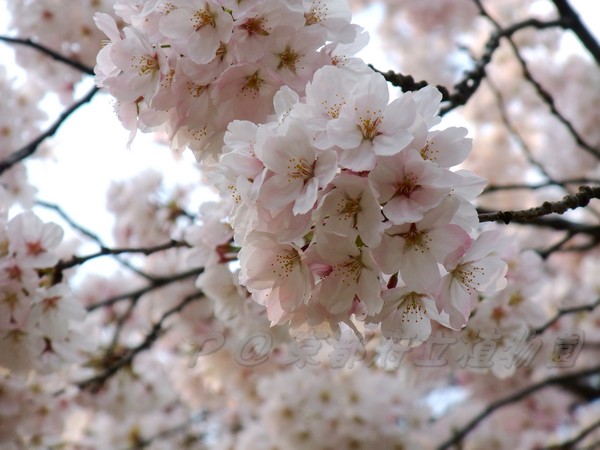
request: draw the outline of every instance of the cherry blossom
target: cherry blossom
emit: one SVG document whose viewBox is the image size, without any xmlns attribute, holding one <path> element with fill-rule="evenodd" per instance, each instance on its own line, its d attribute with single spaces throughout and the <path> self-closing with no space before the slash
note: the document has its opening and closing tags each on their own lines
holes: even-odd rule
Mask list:
<svg viewBox="0 0 600 450">
<path fill-rule="evenodd" d="M 475 299 L 478 293 L 492 293 L 504 288 L 507 282 L 505 276 L 507 269 L 506 263 L 495 254 L 498 248 L 497 233 L 493 231 L 485 231 L 471 245 L 460 248 L 445 259 L 444 265 L 449 274 L 443 276 L 437 299 L 438 308 L 449 312 L 451 325 L 458 328 L 463 327 L 474 305 Z"/>
<path fill-rule="evenodd" d="M 6 233 L 10 243 L 9 248 L 11 252 L 24 267 L 42 268 L 53 266 L 58 260 L 57 255 L 52 252 L 62 239 L 63 235 L 63 231 L 61 227 L 53 223 L 43 223 L 37 216 L 30 212 L 25 212 L 15 217 L 8 223 Z"/>
<path fill-rule="evenodd" d="M 376 194 L 366 178 L 342 172 L 331 184 L 333 189 L 324 195 L 322 202 L 317 211 L 315 220 L 318 232 L 329 232 L 354 238 L 358 236 L 368 246 L 372 248 L 376 247 L 382 239 L 382 232 L 387 226 L 382 219 L 380 206 L 376 198 Z"/>
<path fill-rule="evenodd" d="M 176 8 L 160 19 L 159 30 L 170 40 L 170 44 L 179 52 L 190 57 L 195 62 L 201 64 L 210 62 L 216 55 L 221 42 L 225 43 L 229 42 L 233 28 L 233 20 L 230 14 L 215 0 L 206 0 L 199 3 L 189 0 L 178 0 L 173 3 Z"/>
<path fill-rule="evenodd" d="M 372 319 L 381 319 L 381 331 L 384 336 L 409 346 L 419 345 L 428 339 L 432 331 L 431 321 L 436 315 L 435 300 L 431 294 L 419 293 L 407 287 L 397 287 L 385 291 L 382 296 L 384 301 L 382 312 Z"/>
<path fill-rule="evenodd" d="M 307 265 L 304 254 L 301 249 L 291 244 L 284 244 L 278 243 L 274 236 L 266 233 L 255 232 L 249 234 L 244 246 L 238 255 L 242 269 L 240 273 L 240 282 L 248 287 L 254 298 L 258 299 L 270 309 L 270 305 L 274 304 L 285 310 L 294 310 L 304 303 L 310 298 L 312 275 Z"/>
<path fill-rule="evenodd" d="M 311 260 L 311 264 L 318 264 L 322 266 L 321 273 L 321 284 L 318 296 L 319 302 L 329 311 L 334 314 L 350 310 L 353 306 L 355 297 L 365 305 L 369 315 L 378 313 L 381 309 L 383 304 L 381 297 L 381 282 L 379 278 L 379 272 L 370 251 L 367 247 L 357 248 L 348 238 L 324 232 L 315 247 L 320 257 L 315 260 Z"/>
<path fill-rule="evenodd" d="M 352 99 L 341 108 L 338 116 L 327 124 L 327 134 L 331 143 L 343 149 L 340 153 L 340 162 L 342 166 L 356 171 L 371 170 L 375 164 L 375 155 L 392 155 L 401 151 L 411 140 L 413 135 L 407 130 L 414 120 L 415 104 L 407 98 L 402 97 L 393 101 L 388 105 L 389 96 L 385 79 L 379 74 L 361 77 L 361 83 L 357 86 Z"/>
<path fill-rule="evenodd" d="M 262 160 L 266 168 L 273 174 L 268 174 L 260 189 L 258 202 L 263 204 L 267 209 L 276 211 L 290 203 L 294 203 L 293 214 L 303 214 L 311 210 L 317 199 L 318 189 L 328 185 L 335 175 L 337 170 L 337 158 L 334 151 L 324 151 L 318 152 L 311 144 L 309 135 L 300 122 L 294 121 L 289 126 L 284 136 L 274 136 L 266 138 L 258 150 L 258 155 Z"/>
<path fill-rule="evenodd" d="M 564 11 L 586 7 L 565 2 L 441 0 L 437 2 L 384 1 L 369 12 L 383 12 L 381 35 L 391 44 L 384 60 L 356 57 L 369 35 L 354 22 L 346 0 L 89 0 L 7 0 L 10 25 L 2 41 L 14 48 L 19 74 L 0 68 L 0 173 L 0 448 L 187 448 L 193 444 L 226 449 L 405 448 L 545 448 L 571 445 L 597 447 L 599 411 L 595 408 L 599 311 L 596 199 L 598 167 L 597 49 L 593 39 L 581 39 L 588 25 Z M 107 193 L 109 213 L 114 216 L 111 237 L 98 222 L 81 217 L 85 208 L 55 206 L 39 177 L 43 163 L 61 164 L 67 118 L 80 107 L 73 99 L 92 78 L 114 101 L 114 111 L 133 140 L 138 130 L 153 136 L 185 165 L 194 154 L 194 181 L 184 185 L 161 168 L 112 183 Z M 41 109 L 54 103 L 67 107 L 54 126 Z M 578 206 L 561 216 L 546 215 L 566 197 Z M 91 187 L 73 179 L 73 193 Z M 352 0 L 353 9 L 368 2 Z M 46 212 L 58 223 L 45 222 Z"/>
<path fill-rule="evenodd" d="M 452 184 L 459 179 L 451 172 L 441 170 L 434 165 L 424 161 L 415 150 L 405 150 L 394 156 L 381 159 L 369 175 L 371 183 L 379 195 L 379 200 L 383 207 L 383 213 L 392 223 L 397 224 L 416 222 L 422 218 L 424 213 L 440 204 L 450 191 Z"/>
</svg>

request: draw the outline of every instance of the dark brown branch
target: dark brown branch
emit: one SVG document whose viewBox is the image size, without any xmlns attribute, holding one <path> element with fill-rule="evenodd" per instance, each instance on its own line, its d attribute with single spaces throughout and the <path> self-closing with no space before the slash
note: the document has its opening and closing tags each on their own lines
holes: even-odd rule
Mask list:
<svg viewBox="0 0 600 450">
<path fill-rule="evenodd" d="M 532 85 L 539 96 L 549 108 L 551 113 L 566 127 L 575 140 L 578 145 L 592 155 L 600 159 L 600 150 L 595 148 L 585 141 L 567 118 L 562 115 L 557 109 L 552 95 L 535 79 L 528 66 L 521 54 L 511 35 L 504 35 L 509 43 L 515 55 L 521 66 L 525 79 Z M 489 14 L 483 6 L 480 0 L 473 0 L 479 10 L 481 15 L 487 18 L 497 29 L 497 33 L 500 33 L 508 28 L 502 28 L 498 22 Z M 558 21 L 564 29 L 565 24 L 562 19 Z"/>
<path fill-rule="evenodd" d="M 187 296 L 174 307 L 166 311 L 156 323 L 152 327 L 150 331 L 139 345 L 129 349 L 118 359 L 107 367 L 99 374 L 76 384 L 82 389 L 86 389 L 97 390 L 111 377 L 124 367 L 130 365 L 138 354 L 150 348 L 154 343 L 164 333 L 164 323 L 166 319 L 175 314 L 180 312 L 191 302 L 203 296 L 203 292 L 199 291 Z"/>
<path fill-rule="evenodd" d="M 444 115 L 459 106 L 466 104 L 479 87 L 486 74 L 486 66 L 490 63 L 494 53 L 499 48 L 501 40 L 504 38 L 510 39 L 514 34 L 526 28 L 534 28 L 540 30 L 548 28 L 563 27 L 565 25 L 562 20 L 556 20 L 544 22 L 537 19 L 529 19 L 504 28 L 498 27 L 495 33 L 491 35 L 486 45 L 484 53 L 476 62 L 474 67 L 466 72 L 462 80 L 454 86 L 453 92 L 449 97 L 449 105 L 441 108 L 440 115 Z"/>
<path fill-rule="evenodd" d="M 403 92 L 410 92 L 419 90 L 429 85 L 426 81 L 415 81 L 411 75 L 406 75 L 395 72 L 391 70 L 384 72 L 377 69 L 373 65 L 369 64 L 369 67 L 376 72 L 384 76 L 387 81 L 394 86 L 401 88 Z M 434 86 L 441 92 L 443 101 L 451 101 L 451 96 L 446 87 L 439 85 Z"/>
<path fill-rule="evenodd" d="M 573 9 L 567 0 L 552 0 L 564 22 L 565 26 L 572 30 L 584 46 L 590 53 L 598 65 L 600 65 L 600 44 L 590 32 L 580 19 L 577 13 Z"/>
<path fill-rule="evenodd" d="M 1 174 L 17 163 L 34 154 L 43 141 L 55 134 L 68 117 L 84 104 L 90 102 L 99 89 L 98 87 L 93 87 L 85 96 L 76 102 L 62 113 L 52 126 L 43 133 L 37 138 L 18 151 L 12 154 L 2 161 L 0 161 L 0 174 Z"/>
<path fill-rule="evenodd" d="M 596 198 L 600 198 L 600 187 L 581 186 L 577 193 L 565 196 L 561 200 L 554 202 L 545 202 L 540 206 L 524 210 L 490 212 L 478 214 L 480 222 L 504 222 L 506 225 L 512 222 L 527 223 L 539 217 L 555 213 L 562 214 L 568 210 L 587 206 L 590 200 Z"/>
<path fill-rule="evenodd" d="M 79 232 L 85 236 L 98 243 L 101 243 L 101 239 L 95 234 L 87 229 L 83 227 L 72 219 L 59 205 L 41 200 L 36 200 L 35 204 L 44 208 L 52 210 L 58 214 L 68 225 Z"/>
<path fill-rule="evenodd" d="M 106 307 L 127 299 L 136 299 L 153 290 L 169 284 L 199 275 L 205 271 L 203 267 L 199 268 L 195 268 L 176 274 L 169 276 L 153 278 L 150 283 L 144 287 L 108 298 L 97 303 L 91 305 L 86 308 L 88 312 L 90 312 L 100 308 Z"/>
<path fill-rule="evenodd" d="M 94 76 L 94 70 L 91 68 L 79 62 L 69 58 L 49 48 L 35 42 L 30 39 L 14 38 L 0 35 L 0 41 L 14 44 L 27 46 L 36 50 L 50 57 L 55 60 L 65 64 L 87 75 Z"/>
<path fill-rule="evenodd" d="M 600 238 L 600 225 L 592 225 L 573 222 L 559 217 L 537 217 L 539 218 L 528 219 L 526 220 L 517 218 L 513 218 L 512 223 L 523 225 L 528 225 L 546 228 L 559 231 L 569 231 L 574 234 L 578 233 L 590 236 L 595 239 Z M 479 207 L 477 210 L 479 214 L 493 214 L 494 212 Z"/>
<path fill-rule="evenodd" d="M 450 93 L 446 87 L 439 85 L 434 86 L 442 93 L 442 101 L 450 103 L 442 108 L 439 115 L 444 115 L 457 107 L 465 104 L 475 92 L 478 88 L 481 82 L 485 77 L 485 68 L 490 62 L 494 53 L 500 45 L 501 38 L 510 37 L 517 32 L 523 29 L 532 27 L 537 29 L 541 29 L 559 27 L 564 27 L 562 20 L 555 20 L 546 22 L 535 19 L 529 19 L 502 29 L 500 29 L 491 36 L 486 45 L 486 49 L 482 57 L 476 61 L 474 68 L 466 72 L 462 80 L 454 86 L 454 92 Z M 415 81 L 413 77 L 409 75 L 400 74 L 390 70 L 385 72 L 377 69 L 369 64 L 370 68 L 384 76 L 386 80 L 394 86 L 400 87 L 404 92 L 411 91 L 416 91 L 430 84 L 425 81 Z"/>
<path fill-rule="evenodd" d="M 490 403 L 476 416 L 463 427 L 456 431 L 452 437 L 440 445 L 436 450 L 446 450 L 458 444 L 481 422 L 497 410 L 505 406 L 519 401 L 533 394 L 542 389 L 555 385 L 559 385 L 591 376 L 592 375 L 600 374 L 600 365 L 567 374 L 550 377 L 521 389 L 505 397 Z"/>
<path fill-rule="evenodd" d="M 535 329 L 531 330 L 530 337 L 538 336 L 543 333 L 552 326 L 562 317 L 566 315 L 579 313 L 580 312 L 592 312 L 596 307 L 600 306 L 600 297 L 597 300 L 590 304 L 580 305 L 572 307 L 559 309 L 555 315 L 547 322 L 543 325 Z"/>
<path fill-rule="evenodd" d="M 99 236 L 79 224 L 70 217 L 59 205 L 39 200 L 37 200 L 36 205 L 53 210 L 71 227 L 98 244 L 101 249 L 106 248 Z M 129 262 L 121 258 L 117 255 L 115 255 L 115 260 L 116 260 L 125 267 L 144 278 L 151 281 L 155 279 L 154 278 L 130 264 Z M 67 267 L 61 268 L 57 266 L 55 272 L 55 276 L 60 278 L 62 276 L 61 271 Z"/>
<path fill-rule="evenodd" d="M 62 270 L 79 265 L 96 258 L 104 256 L 128 254 L 138 254 L 149 255 L 158 252 L 170 249 L 184 247 L 189 247 L 188 243 L 172 240 L 169 242 L 149 247 L 129 248 L 109 248 L 102 246 L 101 247 L 100 251 L 86 256 L 74 256 L 68 260 L 59 262 L 55 268 L 57 270 Z"/>
<path fill-rule="evenodd" d="M 139 437 L 131 446 L 126 448 L 125 450 L 139 450 L 144 449 L 153 445 L 158 441 L 163 439 L 172 438 L 177 435 L 187 432 L 190 433 L 185 436 L 187 443 L 191 437 L 195 442 L 199 442 L 203 439 L 204 435 L 203 433 L 194 432 L 191 428 L 195 421 L 202 421 L 205 415 L 203 410 L 200 413 L 181 424 L 162 431 L 148 438 Z"/>
<path fill-rule="evenodd" d="M 566 235 L 555 244 L 544 250 L 539 250 L 538 253 L 543 259 L 547 259 L 552 253 L 558 252 L 562 250 L 564 246 L 568 242 L 574 237 L 576 233 L 571 232 L 567 232 Z"/>
<path fill-rule="evenodd" d="M 502 121 L 505 126 L 511 135 L 516 140 L 527 160 L 532 166 L 537 167 L 540 172 L 548 179 L 551 180 L 552 178 L 545 168 L 534 156 L 528 144 L 513 124 L 512 124 L 507 112 L 506 103 L 500 90 L 488 76 L 487 82 L 495 97 Z"/>
</svg>

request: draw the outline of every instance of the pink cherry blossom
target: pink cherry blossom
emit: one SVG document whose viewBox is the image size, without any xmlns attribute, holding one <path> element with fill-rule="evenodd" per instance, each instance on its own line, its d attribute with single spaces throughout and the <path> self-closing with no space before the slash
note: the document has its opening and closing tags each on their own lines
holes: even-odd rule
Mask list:
<svg viewBox="0 0 600 450">
<path fill-rule="evenodd" d="M 379 194 L 379 200 L 383 207 L 383 213 L 394 224 L 410 223 L 419 221 L 427 211 L 437 206 L 450 193 L 451 185 L 461 179 L 450 171 L 440 169 L 435 165 L 422 159 L 418 152 L 408 149 L 390 157 L 381 158 L 369 175 L 370 182 Z"/>
<path fill-rule="evenodd" d="M 106 86 L 113 95 L 125 102 L 132 102 L 144 99 L 151 101 L 160 88 L 161 77 L 167 73 L 168 69 L 167 57 L 163 50 L 152 45 L 146 36 L 136 29 L 126 27 L 123 31 L 124 35 L 123 39 L 112 44 L 110 50 L 110 58 L 116 67 L 121 71 L 117 76 L 104 78 L 102 85 Z"/>
<path fill-rule="evenodd" d="M 241 62 L 254 62 L 260 59 L 266 52 L 271 51 L 271 35 L 276 27 L 285 27 L 292 30 L 300 30 L 304 25 L 305 20 L 300 9 L 292 9 L 289 4 L 282 3 L 278 0 L 261 0 L 252 4 L 242 5 L 236 1 L 229 2 L 234 20 L 234 26 L 232 38 L 233 50 L 237 60 Z"/>
<path fill-rule="evenodd" d="M 248 234 L 244 247 L 240 251 L 238 255 L 241 267 L 240 282 L 247 287 L 255 299 L 261 299 L 260 303 L 265 304 L 268 310 L 273 305 L 286 311 L 292 311 L 308 301 L 311 294 L 312 276 L 305 261 L 304 252 L 294 244 L 279 243 L 273 234 L 261 232 L 253 232 Z"/>
<path fill-rule="evenodd" d="M 346 237 L 324 232 L 316 245 L 317 258 L 314 253 L 309 259 L 312 268 L 318 265 L 321 278 L 317 300 L 332 314 L 347 312 L 353 307 L 355 297 L 364 304 L 369 315 L 377 314 L 381 309 L 384 303 L 381 297 L 381 282 L 379 278 L 379 271 L 367 247 L 358 248 L 355 244 Z"/>
<path fill-rule="evenodd" d="M 288 204 L 294 203 L 293 214 L 302 214 L 308 212 L 314 205 L 317 199 L 318 189 L 327 185 L 335 176 L 337 169 L 337 159 L 334 151 L 317 151 L 312 145 L 307 131 L 299 121 L 293 121 L 284 136 L 274 136 L 267 138 L 260 148 L 258 156 L 262 159 L 266 168 L 273 173 L 267 176 L 261 188 L 258 201 L 271 211 L 278 211 Z"/>
<path fill-rule="evenodd" d="M 261 60 L 269 69 L 281 79 L 284 84 L 302 93 L 307 82 L 311 80 L 315 71 L 329 62 L 327 56 L 317 51 L 325 40 L 325 33 L 308 28 L 303 28 L 297 31 L 292 28 L 278 26 L 270 37 L 271 41 L 268 49 Z"/>
<path fill-rule="evenodd" d="M 282 83 L 262 65 L 257 63 L 234 64 L 224 72 L 217 82 L 211 96 L 214 102 L 220 105 L 221 114 L 220 121 L 227 123 L 234 119 L 251 120 L 257 123 L 263 122 L 271 112 L 273 108 L 273 98 Z"/>
<path fill-rule="evenodd" d="M 437 208 L 425 214 L 422 220 L 416 223 L 390 227 L 384 234 L 381 245 L 374 252 L 375 258 L 384 273 L 393 274 L 399 272 L 403 280 L 410 285 L 420 289 L 435 289 L 441 278 L 439 265 L 453 252 L 464 249 L 471 241 L 470 237 L 461 227 L 449 223 L 458 208 L 457 202 L 448 200 Z"/>
</svg>

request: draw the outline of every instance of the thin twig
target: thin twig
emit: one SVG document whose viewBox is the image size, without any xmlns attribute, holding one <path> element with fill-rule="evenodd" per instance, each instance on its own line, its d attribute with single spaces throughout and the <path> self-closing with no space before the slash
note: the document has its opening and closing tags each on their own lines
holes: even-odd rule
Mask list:
<svg viewBox="0 0 600 450">
<path fill-rule="evenodd" d="M 556 20 L 544 22 L 537 19 L 528 19 L 497 31 L 491 35 L 486 45 L 485 52 L 476 62 L 473 68 L 465 72 L 463 79 L 454 86 L 452 94 L 446 87 L 439 85 L 434 86 L 442 93 L 442 101 L 449 103 L 440 109 L 440 115 L 442 116 L 459 106 L 466 104 L 471 97 L 477 90 L 481 82 L 485 77 L 485 68 L 491 61 L 493 55 L 500 45 L 502 38 L 511 36 L 521 30 L 528 28 L 542 29 L 560 27 L 566 26 L 561 20 Z M 382 71 L 369 64 L 369 66 L 372 70 L 383 75 L 388 82 L 394 86 L 400 87 L 405 92 L 416 91 L 430 84 L 425 81 L 415 81 L 412 76 L 398 73 L 391 70 L 387 71 Z"/>
<path fill-rule="evenodd" d="M 459 106 L 466 104 L 468 101 L 477 90 L 486 75 L 486 66 L 491 62 L 493 55 L 500 45 L 501 40 L 504 38 L 510 39 L 517 32 L 527 28 L 543 29 L 561 27 L 565 26 L 562 20 L 542 21 L 533 18 L 525 20 L 504 28 L 498 27 L 496 31 L 490 37 L 486 45 L 484 53 L 476 62 L 474 67 L 466 72 L 462 80 L 454 86 L 453 91 L 449 98 L 450 104 L 440 109 L 440 115 L 444 115 Z"/>
<path fill-rule="evenodd" d="M 82 389 L 88 389 L 97 390 L 111 377 L 124 367 L 130 365 L 138 354 L 150 348 L 154 343 L 164 332 L 163 326 L 166 319 L 173 315 L 182 311 L 188 304 L 204 295 L 200 290 L 187 296 L 175 306 L 164 313 L 161 317 L 153 326 L 142 342 L 136 346 L 127 350 L 123 356 L 104 369 L 101 373 L 76 384 Z"/>
<path fill-rule="evenodd" d="M 148 255 L 170 249 L 190 246 L 185 242 L 172 240 L 169 242 L 149 247 L 116 248 L 101 247 L 100 251 L 95 253 L 83 256 L 74 256 L 68 260 L 64 261 L 61 261 L 55 266 L 56 270 L 62 270 L 79 265 L 96 258 L 104 256 L 110 256 L 126 254 L 139 254 Z"/>
<path fill-rule="evenodd" d="M 530 337 L 538 336 L 554 325 L 560 318 L 566 315 L 579 313 L 580 312 L 592 312 L 596 307 L 600 306 L 600 298 L 590 304 L 580 305 L 572 307 L 559 309 L 555 315 L 547 322 L 543 325 L 537 328 L 533 329 L 530 333 Z"/>
<path fill-rule="evenodd" d="M 65 56 L 51 49 L 29 39 L 8 37 L 0 35 L 0 41 L 14 44 L 27 46 L 36 50 L 50 57 L 55 60 L 63 63 L 87 75 L 94 76 L 94 70 L 91 68 L 79 62 Z"/>
<path fill-rule="evenodd" d="M 452 437 L 447 440 L 440 445 L 436 450 L 446 450 L 458 444 L 481 422 L 497 410 L 505 406 L 519 401 L 540 390 L 553 385 L 558 385 L 583 378 L 600 373 L 600 365 L 567 374 L 550 377 L 521 389 L 505 397 L 490 403 L 484 408 L 482 412 L 469 421 L 466 425 L 455 432 Z"/>
<path fill-rule="evenodd" d="M 600 159 L 600 150 L 595 148 L 585 141 L 567 118 L 560 113 L 556 107 L 553 97 L 535 78 L 531 72 L 526 62 L 520 53 L 519 49 L 510 35 L 504 35 L 509 43 L 515 55 L 521 66 L 525 79 L 532 85 L 539 96 L 549 108 L 551 113 L 566 127 L 579 146 L 592 155 Z M 480 0 L 472 0 L 479 9 L 481 15 L 485 17 L 497 28 L 498 32 L 505 30 L 486 10 Z M 562 19 L 558 21 L 564 27 L 564 22 Z"/>
<path fill-rule="evenodd" d="M 139 289 L 114 296 L 88 306 L 87 309 L 88 313 L 97 309 L 107 307 L 124 300 L 134 298 L 132 299 L 138 298 L 147 293 L 153 290 L 166 285 L 189 278 L 200 275 L 204 270 L 203 266 L 199 268 L 194 268 L 171 276 L 159 277 L 154 278 L 151 283 Z"/>
<path fill-rule="evenodd" d="M 496 185 L 491 185 L 485 188 L 482 194 L 486 194 L 500 191 L 515 190 L 537 190 L 548 187 L 557 186 L 565 188 L 566 185 L 571 184 L 581 185 L 584 184 L 600 184 L 600 180 L 587 178 L 573 178 L 575 179 L 557 180 L 551 179 L 542 183 L 532 184 L 518 184 Z"/>
<path fill-rule="evenodd" d="M 544 175 L 548 180 L 552 180 L 551 176 L 540 162 L 536 160 L 528 144 L 511 122 L 508 115 L 505 101 L 500 90 L 488 76 L 487 82 L 495 97 L 501 117 L 503 123 L 509 132 L 517 141 L 528 162 L 533 166 L 537 167 L 543 176 Z"/>
<path fill-rule="evenodd" d="M 556 243 L 548 248 L 547 249 L 538 251 L 538 253 L 543 259 L 547 259 L 551 254 L 562 250 L 562 247 L 574 237 L 576 233 L 571 232 L 567 232 L 565 236 Z"/>
<path fill-rule="evenodd" d="M 59 205 L 52 203 L 39 200 L 36 200 L 36 205 L 55 211 L 68 225 L 93 241 L 102 249 L 106 247 L 98 235 L 92 232 L 79 224 L 68 215 Z M 146 279 L 151 281 L 155 278 L 132 265 L 127 261 L 115 254 L 115 260 L 128 269 Z M 61 271 L 67 267 L 61 268 L 57 264 L 56 274 L 60 276 Z"/>
<path fill-rule="evenodd" d="M 99 87 L 93 87 L 85 96 L 76 102 L 63 112 L 55 122 L 43 133 L 31 142 L 2 161 L 0 161 L 0 175 L 17 163 L 34 154 L 43 141 L 52 136 L 57 132 L 60 127 L 66 120 L 71 115 L 84 104 L 90 102 L 95 95 L 99 91 Z"/>
</svg>

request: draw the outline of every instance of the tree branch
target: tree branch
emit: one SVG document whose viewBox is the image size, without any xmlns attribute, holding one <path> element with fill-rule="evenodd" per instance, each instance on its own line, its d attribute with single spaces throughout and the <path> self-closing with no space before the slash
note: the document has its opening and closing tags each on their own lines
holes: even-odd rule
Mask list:
<svg viewBox="0 0 600 450">
<path fill-rule="evenodd" d="M 82 389 L 88 389 L 97 390 L 111 377 L 122 368 L 132 363 L 134 358 L 140 353 L 150 348 L 153 344 L 163 333 L 163 325 L 165 320 L 169 317 L 182 311 L 184 307 L 193 301 L 203 296 L 203 292 L 199 291 L 187 296 L 174 307 L 166 311 L 161 317 L 153 326 L 142 342 L 138 345 L 125 351 L 123 355 L 99 374 L 76 384 Z"/>
<path fill-rule="evenodd" d="M 538 82 L 532 74 L 526 62 L 521 55 L 519 49 L 510 35 L 505 35 L 515 55 L 521 66 L 525 79 L 530 82 L 539 96 L 550 109 L 551 114 L 555 116 L 568 130 L 575 140 L 578 145 L 592 155 L 600 159 L 600 150 L 592 146 L 583 139 L 568 119 L 563 116 L 557 109 L 553 98 L 549 92 Z M 508 28 L 502 28 L 498 22 L 489 14 L 483 6 L 480 0 L 473 0 L 479 10 L 481 15 L 485 17 L 497 28 L 497 32 L 501 32 Z M 562 18 L 559 22 L 563 28 L 566 26 Z"/>
<path fill-rule="evenodd" d="M 481 413 L 476 416 L 463 427 L 456 431 L 454 435 L 439 446 L 436 450 L 446 450 L 459 443 L 481 422 L 497 410 L 505 406 L 519 401 L 540 390 L 553 385 L 558 385 L 583 378 L 600 373 L 600 365 L 567 374 L 551 377 L 521 389 L 505 397 L 488 404 Z"/>
<path fill-rule="evenodd" d="M 1 174 L 17 163 L 32 155 L 43 141 L 55 134 L 68 117 L 84 104 L 90 102 L 94 95 L 99 91 L 99 87 L 93 87 L 85 96 L 75 103 L 62 113 L 52 126 L 37 138 L 18 151 L 12 154 L 2 161 L 0 161 L 0 174 Z"/>
<path fill-rule="evenodd" d="M 150 284 L 144 287 L 108 298 L 97 303 L 91 305 L 86 308 L 88 312 L 94 311 L 94 310 L 112 305 L 126 299 L 133 298 L 133 299 L 138 298 L 147 293 L 153 290 L 169 284 L 199 275 L 204 271 L 204 267 L 195 268 L 170 276 L 153 278 Z"/>
<path fill-rule="evenodd" d="M 55 270 L 61 271 L 84 263 L 90 260 L 103 256 L 127 254 L 139 254 L 148 255 L 173 248 L 188 247 L 190 246 L 185 242 L 172 240 L 169 242 L 150 247 L 128 248 L 108 248 L 101 245 L 100 251 L 89 255 L 81 256 L 74 256 L 70 259 L 65 261 L 61 261 L 55 266 Z"/>
<path fill-rule="evenodd" d="M 535 329 L 531 330 L 530 334 L 530 338 L 537 336 L 543 333 L 558 321 L 562 317 L 566 315 L 573 314 L 581 312 L 592 312 L 596 307 L 600 306 L 600 298 L 592 303 L 588 304 L 571 307 L 567 308 L 563 308 L 559 309 L 555 315 L 547 322 L 543 325 Z"/>
<path fill-rule="evenodd" d="M 439 85 L 434 86 L 442 93 L 442 101 L 450 103 L 439 111 L 442 116 L 459 106 L 466 104 L 470 98 L 478 88 L 481 82 L 485 77 L 485 67 L 489 64 L 496 49 L 500 46 L 500 42 L 503 37 L 510 37 L 517 32 L 523 29 L 531 27 L 538 29 L 561 27 L 565 26 L 562 20 L 555 20 L 546 22 L 535 19 L 529 19 L 497 31 L 490 37 L 486 45 L 486 49 L 482 57 L 476 62 L 474 67 L 470 70 L 465 72 L 464 78 L 454 86 L 454 92 L 450 93 L 446 87 Z M 416 82 L 412 76 L 398 73 L 391 70 L 386 72 L 376 69 L 373 65 L 369 65 L 370 68 L 384 76 L 386 80 L 394 86 L 399 87 L 405 92 L 418 90 L 428 85 L 427 81 L 420 81 Z"/>
<path fill-rule="evenodd" d="M 567 0 L 552 0 L 560 15 L 566 27 L 572 30 L 595 60 L 600 66 L 600 45 L 580 19 L 579 16 Z"/>
<path fill-rule="evenodd" d="M 55 60 L 63 63 L 87 75 L 94 76 L 95 74 L 93 69 L 79 62 L 69 58 L 49 48 L 35 42 L 30 39 L 14 38 L 0 35 L 0 40 L 9 43 L 26 46 L 34 49 L 50 57 Z"/>
<path fill-rule="evenodd" d="M 426 81 L 420 81 L 416 82 L 412 76 L 398 73 L 391 70 L 384 72 L 377 69 L 372 64 L 367 65 L 374 71 L 384 76 L 385 79 L 391 84 L 396 87 L 400 87 L 403 92 L 410 92 L 420 90 L 420 89 L 429 85 Z M 451 96 L 446 87 L 439 85 L 434 86 L 441 92 L 443 101 L 451 101 Z"/>
<path fill-rule="evenodd" d="M 90 239 L 98 244 L 101 249 L 106 248 L 99 236 L 77 223 L 58 205 L 40 200 L 36 200 L 36 205 L 55 211 L 68 225 Z M 154 278 L 132 265 L 127 261 L 115 255 L 115 260 L 133 272 L 150 281 L 154 280 Z M 59 268 L 60 261 L 55 271 L 55 276 L 62 277 L 62 270 L 68 267 Z"/>
<path fill-rule="evenodd" d="M 495 33 L 491 35 L 486 45 L 484 53 L 476 62 L 474 67 L 466 72 L 462 80 L 453 87 L 454 92 L 449 97 L 450 104 L 440 109 L 440 115 L 444 115 L 459 106 L 466 104 L 468 101 L 477 90 L 486 75 L 486 67 L 491 61 L 493 55 L 500 45 L 502 38 L 510 39 L 515 33 L 526 28 L 534 28 L 539 30 L 549 28 L 564 27 L 565 25 L 562 20 L 556 20 L 544 22 L 537 19 L 528 19 L 504 28 L 498 27 Z"/>
<path fill-rule="evenodd" d="M 596 198 L 600 198 L 600 187 L 581 186 L 577 193 L 565 196 L 561 200 L 554 202 L 545 202 L 540 206 L 524 210 L 490 212 L 480 213 L 479 218 L 480 222 L 503 222 L 506 224 L 513 222 L 526 223 L 539 217 L 554 213 L 558 214 L 562 214 L 568 210 L 587 206 L 590 200 Z"/>
</svg>

